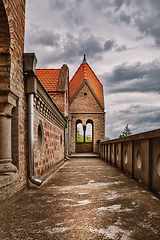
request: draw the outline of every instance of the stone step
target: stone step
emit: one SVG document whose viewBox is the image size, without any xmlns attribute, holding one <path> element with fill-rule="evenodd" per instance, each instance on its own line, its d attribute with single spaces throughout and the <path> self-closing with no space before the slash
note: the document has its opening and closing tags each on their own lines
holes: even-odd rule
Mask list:
<svg viewBox="0 0 160 240">
<path fill-rule="evenodd" d="M 68 156 L 70 158 L 99 158 L 99 154 L 89 153 L 75 153 Z"/>
</svg>

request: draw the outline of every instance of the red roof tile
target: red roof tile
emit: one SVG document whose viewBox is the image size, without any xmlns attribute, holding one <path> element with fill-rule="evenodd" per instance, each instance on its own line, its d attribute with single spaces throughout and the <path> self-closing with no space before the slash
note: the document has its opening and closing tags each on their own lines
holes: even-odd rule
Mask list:
<svg viewBox="0 0 160 240">
<path fill-rule="evenodd" d="M 89 65 L 85 62 L 83 62 L 78 69 L 69 83 L 70 93 L 70 100 L 77 91 L 85 79 L 86 80 L 87 80 L 89 84 L 99 100 L 102 105 L 103 106 L 104 106 L 103 99 L 103 88 L 101 83 Z"/>
<path fill-rule="evenodd" d="M 42 84 L 48 92 L 57 91 L 59 81 L 60 73 L 61 69 L 36 69 L 36 75 Z"/>
</svg>

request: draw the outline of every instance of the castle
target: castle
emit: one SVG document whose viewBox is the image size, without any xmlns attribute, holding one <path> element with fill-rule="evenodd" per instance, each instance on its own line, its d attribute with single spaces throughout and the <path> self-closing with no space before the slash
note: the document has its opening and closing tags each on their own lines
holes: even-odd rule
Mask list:
<svg viewBox="0 0 160 240">
<path fill-rule="evenodd" d="M 25 8 L 25 0 L 10 1 L 6 0 L 0 0 L 0 137 L 0 202 L 10 197 L 15 193 L 27 186 L 31 182 L 39 186 L 43 182 L 38 178 L 50 169 L 59 167 L 68 158 L 70 154 L 78 152 L 89 152 L 98 153 L 98 140 L 104 138 L 105 114 L 104 110 L 103 87 L 99 80 L 87 62 L 85 57 L 69 83 L 69 69 L 67 65 L 63 65 L 60 69 L 36 69 L 37 59 L 35 53 L 23 53 L 24 49 Z M 83 142 L 77 142 L 77 124 L 81 124 L 83 131 Z M 86 132 L 89 124 L 91 130 L 91 141 L 87 142 L 86 137 Z"/>
<path fill-rule="evenodd" d="M 46 173 L 56 169 L 67 160 L 71 154 L 82 152 L 86 153 L 88 152 L 99 153 L 101 158 L 105 161 L 121 169 L 140 181 L 150 189 L 160 192 L 160 129 L 134 135 L 124 138 L 111 140 L 111 141 L 104 140 L 105 117 L 103 93 L 103 86 L 88 63 L 85 57 L 79 67 L 69 82 L 69 70 L 68 66 L 64 64 L 60 69 L 36 69 L 37 59 L 35 53 L 24 53 L 25 4 L 25 0 L 18 0 L 14 1 L 4 0 L 0 0 L 0 202 L 6 200 L 19 191 L 32 183 L 39 186 L 42 184 L 42 177 Z M 88 129 L 90 133 L 88 136 Z"/>
</svg>

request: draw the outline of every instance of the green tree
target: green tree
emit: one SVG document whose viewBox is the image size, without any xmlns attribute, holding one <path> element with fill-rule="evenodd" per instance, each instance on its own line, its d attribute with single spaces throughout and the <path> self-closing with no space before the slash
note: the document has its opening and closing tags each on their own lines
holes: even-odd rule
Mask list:
<svg viewBox="0 0 160 240">
<path fill-rule="evenodd" d="M 126 124 L 126 125 L 123 132 L 122 133 L 119 137 L 119 138 L 124 137 L 130 136 L 132 134 L 128 126 L 128 124 Z"/>
<path fill-rule="evenodd" d="M 85 141 L 86 142 L 92 142 L 92 139 L 90 135 L 87 135 Z"/>
<path fill-rule="evenodd" d="M 77 127 L 77 142 L 83 142 L 83 135 L 81 135 L 79 129 Z"/>
</svg>

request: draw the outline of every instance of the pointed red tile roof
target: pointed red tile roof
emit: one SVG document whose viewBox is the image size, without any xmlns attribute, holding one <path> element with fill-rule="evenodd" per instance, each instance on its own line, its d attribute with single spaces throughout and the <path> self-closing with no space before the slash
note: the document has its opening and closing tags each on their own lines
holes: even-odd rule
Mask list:
<svg viewBox="0 0 160 240">
<path fill-rule="evenodd" d="M 55 91 L 57 91 L 59 81 L 60 73 L 61 69 L 36 69 L 36 75 L 44 87 L 48 92 Z"/>
<path fill-rule="evenodd" d="M 101 83 L 91 68 L 86 61 L 85 56 L 83 61 L 69 83 L 70 95 L 70 101 L 74 95 L 77 91 L 85 79 L 87 81 L 91 87 L 97 97 L 104 108 L 103 95 L 103 88 Z"/>
</svg>

